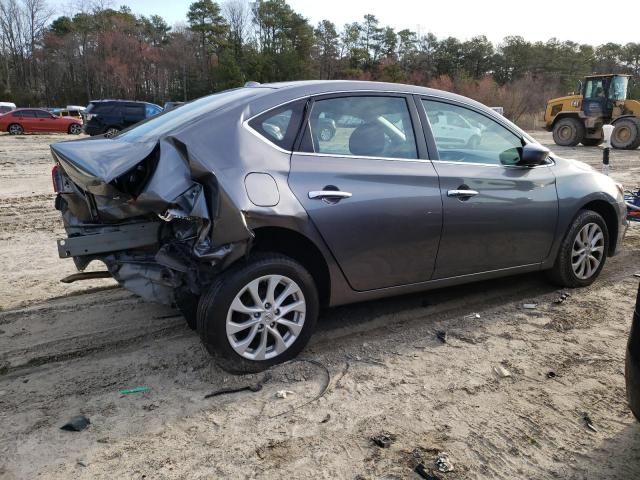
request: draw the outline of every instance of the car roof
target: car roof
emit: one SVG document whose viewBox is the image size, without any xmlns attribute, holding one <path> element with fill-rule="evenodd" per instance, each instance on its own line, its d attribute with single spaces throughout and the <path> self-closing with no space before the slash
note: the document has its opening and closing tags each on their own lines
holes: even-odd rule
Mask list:
<svg viewBox="0 0 640 480">
<path fill-rule="evenodd" d="M 143 104 L 155 106 L 161 108 L 163 108 L 158 105 L 150 102 L 133 100 L 111 99 L 104 99 L 100 100 L 92 100 L 88 103 L 94 104 L 92 103 L 126 103 Z"/>
<path fill-rule="evenodd" d="M 51 113 L 49 111 L 44 108 L 32 107 L 23 107 L 12 110 L 12 112 L 27 111 L 43 111 L 49 113 Z"/>
</svg>

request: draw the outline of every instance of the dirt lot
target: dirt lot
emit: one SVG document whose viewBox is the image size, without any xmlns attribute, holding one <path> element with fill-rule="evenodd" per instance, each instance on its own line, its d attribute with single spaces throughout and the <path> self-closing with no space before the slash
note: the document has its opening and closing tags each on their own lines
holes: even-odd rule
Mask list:
<svg viewBox="0 0 640 480">
<path fill-rule="evenodd" d="M 418 478 L 410 470 L 420 458 L 430 467 L 439 452 L 448 452 L 455 470 L 440 476 L 447 479 L 582 479 L 640 479 L 640 425 L 634 421 L 625 404 L 623 359 L 637 281 L 632 274 L 640 270 L 640 224 L 629 230 L 624 253 L 608 261 L 600 279 L 590 288 L 575 290 L 563 304 L 553 304 L 560 294 L 539 275 L 529 275 L 324 311 L 318 331 L 302 356 L 323 363 L 332 378 L 323 398 L 300 408 L 322 390 L 327 374 L 317 365 L 298 361 L 254 377 L 233 377 L 216 368 L 175 310 L 142 301 L 108 280 L 63 285 L 57 280 L 74 271 L 71 261 L 58 260 L 54 239 L 63 234 L 51 193 L 49 144 L 66 136 L 4 136 L 0 136 L 0 447 L 0 478 Z M 629 185 L 640 183 L 640 151 L 613 153 L 613 177 Z M 583 147 L 563 149 L 552 146 L 556 152 L 598 165 L 601 150 Z M 82 413 L 92 419 L 89 428 L 79 434 L 59 430 L 69 417 Z M 262 381 L 265 388 L 206 399 L 203 395 L 220 388 L 242 386 Z M 374 447 L 368 439 L 383 430 L 397 436 L 389 449 Z M 148 392 L 120 396 L 120 389 L 149 386 Z M 449 343 L 440 343 L 434 332 L 446 329 Z M 512 375 L 501 379 L 493 369 L 502 366 Z M 284 399 L 275 398 L 279 389 L 295 392 Z M 537 136 L 548 145 L 552 140 L 546 132 Z M 522 303 L 537 303 L 534 310 L 522 309 Z M 585 412 L 597 431 L 586 428 Z"/>
</svg>

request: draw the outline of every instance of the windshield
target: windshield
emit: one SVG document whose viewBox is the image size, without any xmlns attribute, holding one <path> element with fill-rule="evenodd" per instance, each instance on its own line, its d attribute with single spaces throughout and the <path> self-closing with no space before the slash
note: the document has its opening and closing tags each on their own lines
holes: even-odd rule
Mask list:
<svg viewBox="0 0 640 480">
<path fill-rule="evenodd" d="M 257 93 L 258 89 L 248 88 L 238 88 L 240 89 L 229 90 L 210 95 L 190 102 L 183 105 L 179 108 L 171 109 L 122 131 L 116 138 L 120 139 L 134 141 L 156 138 L 165 134 L 190 121 L 212 111 L 222 107 L 228 103 L 239 99 L 252 96 Z"/>
<path fill-rule="evenodd" d="M 628 83 L 629 78 L 627 77 L 617 76 L 612 79 L 610 86 L 610 90 L 609 95 L 610 100 L 626 100 Z"/>
</svg>

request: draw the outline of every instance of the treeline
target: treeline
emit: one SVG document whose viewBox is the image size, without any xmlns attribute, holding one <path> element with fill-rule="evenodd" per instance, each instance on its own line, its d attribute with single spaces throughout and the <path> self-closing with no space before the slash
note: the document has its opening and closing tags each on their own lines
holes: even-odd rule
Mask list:
<svg viewBox="0 0 640 480">
<path fill-rule="evenodd" d="M 129 98 L 161 103 L 167 100 L 187 100 L 217 91 L 238 86 L 249 80 L 265 82 L 305 79 L 361 79 L 411 83 L 455 91 L 492 105 L 504 106 L 508 116 L 517 121 L 522 115 L 541 111 L 547 98 L 573 90 L 578 79 L 588 73 L 629 73 L 640 76 L 640 43 L 591 45 L 553 39 L 546 42 L 530 42 L 519 36 L 507 37 L 496 47 L 482 35 L 463 42 L 453 37 L 438 39 L 432 33 L 422 36 L 408 29 L 398 31 L 381 23 L 374 15 L 364 15 L 362 20 L 339 27 L 327 19 L 312 26 L 301 12 L 296 12 L 283 0 L 227 0 L 220 4 L 209 0 L 196 1 L 190 5 L 183 23 L 170 27 L 162 17 L 137 15 L 125 6 L 115 9 L 97 6 L 55 18 L 46 0 L 0 0 L 0 100 L 13 101 L 19 105 L 46 106 L 85 103 L 94 98 Z"/>
</svg>

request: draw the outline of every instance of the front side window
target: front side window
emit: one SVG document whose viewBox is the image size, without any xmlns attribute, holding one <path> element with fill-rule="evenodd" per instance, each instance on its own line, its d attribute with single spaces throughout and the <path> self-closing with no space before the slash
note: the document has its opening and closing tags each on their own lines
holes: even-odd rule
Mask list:
<svg viewBox="0 0 640 480">
<path fill-rule="evenodd" d="M 251 120 L 248 124 L 262 136 L 276 145 L 286 150 L 292 150 L 294 141 L 300 127 L 304 113 L 304 108 L 306 104 L 306 99 L 285 105 L 269 111 Z"/>
<path fill-rule="evenodd" d="M 522 139 L 497 122 L 490 118 L 467 108 L 441 102 L 422 99 L 423 103 L 441 160 L 502 165 L 516 165 L 520 159 L 519 149 L 523 146 Z"/>
<path fill-rule="evenodd" d="M 36 116 L 39 118 L 44 118 L 49 119 L 53 117 L 49 112 L 43 111 L 36 111 Z"/>
<path fill-rule="evenodd" d="M 357 96 L 327 99 L 314 102 L 301 147 L 301 151 L 342 156 L 357 156 L 406 159 L 418 159 L 418 154 L 409 109 L 405 98 L 374 96 Z"/>
<path fill-rule="evenodd" d="M 22 118 L 35 118 L 36 116 L 36 115 L 35 111 L 31 110 L 24 110 L 20 112 Z"/>
<path fill-rule="evenodd" d="M 585 93 L 584 98 L 605 98 L 605 92 L 603 80 L 602 78 L 597 78 L 595 79 L 591 79 L 587 80 L 585 87 Z"/>
<path fill-rule="evenodd" d="M 609 92 L 609 99 L 616 101 L 622 101 L 626 100 L 627 96 L 627 92 L 629 77 L 615 76 L 611 81 Z"/>
</svg>

